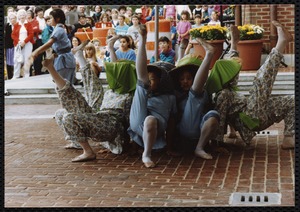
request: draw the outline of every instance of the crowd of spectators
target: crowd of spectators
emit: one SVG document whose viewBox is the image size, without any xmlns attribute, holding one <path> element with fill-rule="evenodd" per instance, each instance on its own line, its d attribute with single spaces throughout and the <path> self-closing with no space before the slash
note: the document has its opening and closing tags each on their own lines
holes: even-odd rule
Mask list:
<svg viewBox="0 0 300 212">
<path fill-rule="evenodd" d="M 144 24 L 155 19 L 155 7 L 147 5 L 136 6 L 120 5 L 122 6 L 96 5 L 53 5 L 49 6 L 6 6 L 5 28 L 6 79 L 19 78 L 38 75 L 48 73 L 41 65 L 46 54 L 40 55 L 29 69 L 25 71 L 24 63 L 31 52 L 38 48 L 50 38 L 53 28 L 49 20 L 49 16 L 51 11 L 56 8 L 60 8 L 64 11 L 66 18 L 66 29 L 70 43 L 80 29 L 92 31 L 96 28 L 111 27 L 107 35 L 108 39 L 114 34 L 127 37 L 130 42 L 130 48 L 136 52 L 136 47 L 138 43 L 138 28 L 139 24 Z M 171 48 L 174 52 L 174 58 L 168 60 L 174 63 L 183 56 L 184 50 L 187 46 L 189 35 L 188 30 L 193 27 L 199 27 L 205 25 L 214 25 L 221 24 L 219 17 L 221 12 L 220 5 L 158 5 L 158 14 L 160 19 L 170 20 L 170 37 L 162 38 L 163 42 L 169 40 L 170 43 L 167 50 L 159 48 L 159 56 L 158 60 L 163 60 L 163 55 L 169 53 Z M 106 46 L 102 43 L 99 45 L 95 46 L 96 56 L 100 66 L 103 66 L 105 61 L 110 61 L 110 54 Z M 22 63 L 16 63 L 14 57 L 17 45 L 21 39 L 25 42 L 21 44 L 22 54 L 24 58 Z M 233 6 L 222 5 L 222 17 L 233 18 Z M 16 23 L 21 27 L 24 22 L 26 31 L 16 31 L 18 27 L 14 27 Z M 120 41 L 116 41 L 114 45 L 114 50 L 117 51 L 120 47 Z M 186 24 L 182 24 L 182 14 L 185 14 Z M 101 43 L 96 38 L 92 43 Z M 184 29 L 177 27 L 184 25 Z M 184 39 L 180 36 L 184 33 Z M 185 33 L 178 32 L 181 31 Z"/>
</svg>

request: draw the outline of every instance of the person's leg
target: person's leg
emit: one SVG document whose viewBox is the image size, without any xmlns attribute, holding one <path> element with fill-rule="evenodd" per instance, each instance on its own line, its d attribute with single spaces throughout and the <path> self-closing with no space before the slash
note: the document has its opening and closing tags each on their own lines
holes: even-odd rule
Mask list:
<svg viewBox="0 0 300 212">
<path fill-rule="evenodd" d="M 43 58 L 45 54 L 46 53 L 41 53 L 43 54 L 38 55 L 35 60 L 34 59 L 33 65 L 35 72 L 35 76 L 38 75 L 42 74 L 41 73 L 42 65 Z M 42 42 L 42 40 L 41 39 L 37 39 L 34 45 L 33 46 L 33 51 L 39 47 L 43 45 Z"/>
<path fill-rule="evenodd" d="M 278 70 L 278 68 L 283 57 L 283 53 L 286 46 L 292 39 L 291 35 L 278 21 L 271 22 L 276 26 L 278 35 L 278 40 L 276 45 L 266 59 L 264 63 L 257 72 L 253 85 L 249 92 L 251 94 L 248 98 L 247 111 L 246 109 L 245 113 L 253 118 L 258 118 L 262 122 L 268 119 L 267 112 L 266 114 L 269 99 L 271 95 L 272 89 Z"/>
<path fill-rule="evenodd" d="M 76 92 L 75 93 L 69 92 L 62 93 L 62 89 L 66 86 L 66 82 L 55 69 L 53 65 L 54 57 L 54 55 L 51 55 L 50 58 L 46 58 L 43 62 L 43 66 L 46 67 L 56 84 L 58 88 L 58 92 L 60 95 L 60 99 L 62 106 L 66 109 L 67 109 L 68 113 L 72 112 L 76 112 L 80 111 L 85 112 L 91 112 L 91 108 L 89 108 L 83 97 Z M 80 143 L 80 145 L 84 150 L 84 154 L 82 155 L 78 158 L 74 159 L 74 163 L 75 162 L 83 161 L 96 158 L 91 154 L 91 151 L 89 147 L 85 144 L 81 145 Z M 63 130 L 65 135 L 69 135 L 66 130 Z M 56 119 L 57 121 L 61 121 L 62 122 L 61 120 Z M 63 126 L 62 124 L 60 125 L 59 123 L 59 126 Z"/>
<path fill-rule="evenodd" d="M 22 52 L 24 56 L 24 67 L 23 65 L 24 71 L 24 76 L 25 78 L 30 76 L 30 66 L 27 65 L 32 52 L 33 46 L 31 42 L 27 42 L 29 43 L 26 43 L 22 50 Z"/>
<path fill-rule="evenodd" d="M 233 126 L 229 125 L 229 129 L 228 138 L 237 138 L 236 131 Z"/>
<path fill-rule="evenodd" d="M 286 96 L 278 96 L 269 98 L 268 105 L 268 109 L 266 112 L 267 116 L 268 114 L 268 119 L 260 123 L 260 129 L 258 130 L 262 130 L 266 129 L 275 123 L 279 123 L 280 121 L 284 120 L 285 127 L 284 130 L 284 138 L 281 145 L 282 149 L 293 149 L 295 145 L 295 136 L 294 138 L 295 132 L 295 100 L 293 95 L 288 95 Z"/>
<path fill-rule="evenodd" d="M 149 116 L 145 118 L 144 125 L 143 137 L 144 147 L 144 151 L 142 155 L 142 160 L 144 164 L 147 168 L 154 167 L 155 165 L 155 164 L 151 159 L 151 154 L 152 148 L 156 140 L 157 134 L 157 127 L 158 123 L 157 119 L 153 116 Z"/>
<path fill-rule="evenodd" d="M 206 121 L 201 130 L 201 135 L 196 147 L 195 152 L 194 150 L 195 155 L 204 159 L 212 159 L 212 156 L 209 154 L 205 152 L 204 148 L 208 142 L 212 137 L 215 133 L 216 130 L 218 126 L 218 121 L 216 118 L 212 117 Z"/>
<path fill-rule="evenodd" d="M 108 111 L 101 111 L 97 113 L 87 113 L 89 112 L 81 113 L 69 113 L 64 115 L 63 120 L 63 126 L 66 134 L 70 136 L 70 140 L 78 142 L 83 149 L 83 154 L 80 155 L 72 160 L 74 162 L 78 162 L 95 159 L 96 156 L 89 144 L 88 139 L 90 138 L 98 142 L 109 142 L 117 149 L 121 142 L 124 138 L 124 127 L 122 123 L 123 119 L 122 114 L 113 110 L 112 111 L 106 110 Z"/>
<path fill-rule="evenodd" d="M 14 71 L 14 66 L 8 65 L 6 65 L 7 71 L 8 79 L 12 79 Z"/>
<path fill-rule="evenodd" d="M 179 46 L 178 51 L 178 61 L 183 57 L 189 41 L 187 40 L 189 39 L 182 39 Z"/>
</svg>

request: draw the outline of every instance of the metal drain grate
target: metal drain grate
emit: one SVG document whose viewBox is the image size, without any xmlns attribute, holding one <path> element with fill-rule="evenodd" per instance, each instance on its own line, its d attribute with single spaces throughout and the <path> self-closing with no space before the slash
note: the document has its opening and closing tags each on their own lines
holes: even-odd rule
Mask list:
<svg viewBox="0 0 300 212">
<path fill-rule="evenodd" d="M 266 130 L 262 131 L 256 132 L 257 137 L 258 136 L 273 135 L 279 135 L 279 130 Z"/>
<path fill-rule="evenodd" d="M 281 203 L 281 194 L 279 193 L 232 193 L 229 200 L 229 205 L 234 205 L 238 206 L 242 205 L 253 206 L 261 206 L 276 205 L 280 205 Z"/>
</svg>

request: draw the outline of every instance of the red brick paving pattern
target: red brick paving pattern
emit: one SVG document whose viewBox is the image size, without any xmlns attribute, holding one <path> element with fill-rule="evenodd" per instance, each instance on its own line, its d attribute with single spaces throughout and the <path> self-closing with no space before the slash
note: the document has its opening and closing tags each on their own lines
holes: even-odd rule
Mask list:
<svg viewBox="0 0 300 212">
<path fill-rule="evenodd" d="M 5 207 L 131 207 L 150 206 L 170 207 L 228 206 L 230 194 L 234 192 L 277 192 L 282 193 L 281 206 L 294 206 L 295 202 L 294 197 L 294 152 L 281 150 L 279 146 L 282 135 L 257 136 L 252 142 L 251 147 L 245 147 L 240 140 L 228 139 L 227 141 L 230 145 L 230 154 L 221 154 L 213 153 L 214 159 L 205 161 L 192 155 L 187 155 L 177 158 L 169 157 L 161 151 L 153 153 L 154 160 L 158 162 L 158 167 L 151 169 L 144 168 L 138 156 L 116 155 L 106 153 L 97 155 L 97 160 L 83 163 L 72 163 L 71 159 L 82 152 L 78 150 L 66 150 L 62 147 L 65 145 L 62 132 L 58 129 L 54 119 L 39 119 L 13 120 L 7 119 L 5 123 Z M 272 126 L 272 130 L 277 129 L 283 130 L 283 123 Z M 96 151 L 100 149 L 97 145 L 93 147 Z"/>
</svg>

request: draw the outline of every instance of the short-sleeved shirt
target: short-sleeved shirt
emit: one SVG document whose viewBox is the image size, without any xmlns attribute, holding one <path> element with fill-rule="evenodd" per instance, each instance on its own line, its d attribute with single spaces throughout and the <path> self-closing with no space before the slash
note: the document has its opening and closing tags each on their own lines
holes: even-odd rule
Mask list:
<svg viewBox="0 0 300 212">
<path fill-rule="evenodd" d="M 148 97 L 147 104 L 147 115 L 151 115 L 155 117 L 158 121 L 158 130 L 157 137 L 156 141 L 153 146 L 153 149 L 160 149 L 166 146 L 166 142 L 164 134 L 166 130 L 168 121 L 171 114 L 176 114 L 177 110 L 176 103 L 176 99 L 175 95 L 170 95 L 164 94 L 162 95 Z M 135 93 L 135 98 L 139 101 L 133 101 L 131 110 L 136 111 L 134 108 L 140 108 L 141 106 L 139 98 L 147 98 L 147 90 L 142 83 L 138 80 Z M 142 137 L 143 133 L 143 128 L 144 122 L 140 123 L 136 123 L 139 125 L 138 129 L 133 130 L 129 127 L 128 131 L 127 131 L 131 138 L 137 143 L 141 146 L 144 146 Z M 136 120 L 131 120 L 132 123 Z"/>
<path fill-rule="evenodd" d="M 135 42 L 136 40 L 137 42 L 139 34 L 138 29 L 138 27 L 137 27 L 133 25 L 129 27 L 127 31 L 127 34 L 131 36 Z"/>
<path fill-rule="evenodd" d="M 58 24 L 54 29 L 52 34 L 50 38 L 52 38 L 56 41 L 52 44 L 52 48 L 58 55 L 54 62 L 54 66 L 57 71 L 67 68 L 67 69 L 76 67 L 75 57 L 74 56 L 71 52 L 71 43 L 64 28 L 62 24 Z"/>
<path fill-rule="evenodd" d="M 176 6 L 174 5 L 165 5 L 164 8 L 166 9 L 165 16 L 166 20 L 168 17 L 173 17 L 174 20 L 176 20 Z"/>
<path fill-rule="evenodd" d="M 117 25 L 115 28 L 115 31 L 117 35 L 126 35 L 129 27 L 128 25 L 124 25 L 124 26 Z"/>
<path fill-rule="evenodd" d="M 178 34 L 183 34 L 190 30 L 192 27 L 190 22 L 188 21 L 180 21 L 179 23 L 178 21 L 177 30 L 180 33 Z M 189 39 L 189 34 L 188 34 L 183 38 L 185 39 Z M 179 35 L 178 37 L 178 41 L 181 41 L 182 39 Z"/>
<path fill-rule="evenodd" d="M 134 50 L 133 49 L 129 49 L 127 52 L 123 52 L 118 49 L 116 52 L 116 55 L 118 60 L 123 60 L 121 59 L 136 61 L 136 55 Z"/>
<path fill-rule="evenodd" d="M 166 53 L 162 52 L 159 54 L 159 60 L 161 61 L 168 62 L 174 65 L 175 63 L 175 51 L 172 49 L 168 49 L 170 50 Z M 152 58 L 151 56 L 150 63 L 154 63 L 155 62 L 154 59 L 155 59 L 154 56 Z"/>
<path fill-rule="evenodd" d="M 205 91 L 201 94 L 196 94 L 193 90 L 189 90 L 188 97 L 181 101 L 178 106 L 179 113 L 182 114 L 180 121 L 177 126 L 179 130 L 181 135 L 185 137 L 194 139 L 199 138 L 200 134 L 201 123 L 204 116 L 206 112 L 206 107 L 209 100 L 208 101 L 208 96 L 206 91 Z"/>
</svg>

